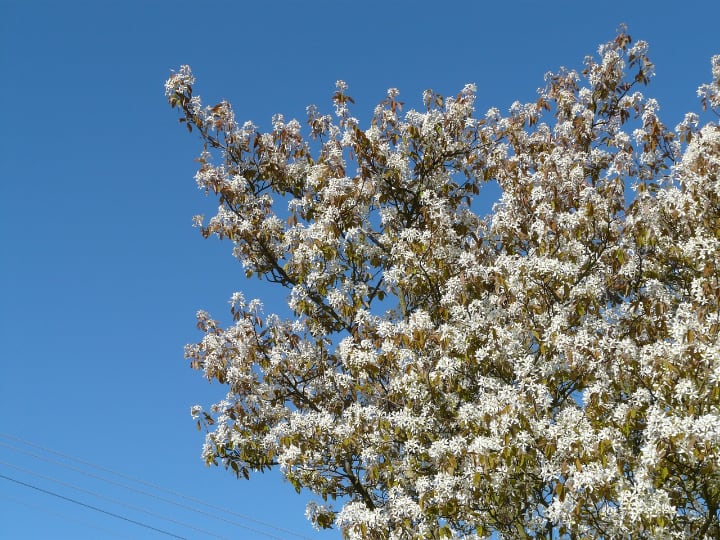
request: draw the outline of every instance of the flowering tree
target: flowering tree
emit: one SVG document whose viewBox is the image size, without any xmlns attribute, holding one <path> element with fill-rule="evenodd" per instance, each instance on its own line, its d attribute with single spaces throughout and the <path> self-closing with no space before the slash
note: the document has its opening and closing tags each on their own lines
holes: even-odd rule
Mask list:
<svg viewBox="0 0 720 540">
<path fill-rule="evenodd" d="M 309 107 L 306 127 L 277 115 L 269 132 L 237 122 L 227 101 L 207 108 L 193 92 L 194 77 L 185 65 L 166 82 L 166 95 L 189 130 L 199 132 L 203 142 L 197 183 L 220 200 L 215 217 L 195 219 L 203 234 L 229 239 L 246 273 L 287 288 L 289 315 L 265 314 L 260 302 L 236 293 L 231 300 L 232 323 L 225 327 L 201 310 L 197 316 L 205 338 L 185 350 L 193 368 L 229 387 L 226 398 L 205 412 L 197 405 L 192 412 L 208 430 L 203 455 L 208 464 L 222 463 L 241 477 L 277 466 L 297 490 L 308 489 L 327 502 L 308 505 L 307 515 L 318 528 L 339 527 L 347 538 L 678 538 L 720 538 L 720 128 L 690 113 L 673 132 L 658 119 L 658 103 L 638 91 L 654 74 L 645 43 L 621 33 L 578 71 L 550 73 L 536 103 L 515 103 L 505 117 L 496 109 L 474 116 L 475 86 L 468 85 L 452 99 L 425 91 L 423 111 L 405 111 L 394 88 L 376 108 L 368 128 L 351 115 L 346 85 L 338 81 L 332 116 Z M 703 109 L 720 112 L 720 55 L 712 61 L 713 81 L 699 89 Z M 489 181 L 498 184 L 502 193 L 489 216 L 477 215 L 478 200 Z"/>
</svg>

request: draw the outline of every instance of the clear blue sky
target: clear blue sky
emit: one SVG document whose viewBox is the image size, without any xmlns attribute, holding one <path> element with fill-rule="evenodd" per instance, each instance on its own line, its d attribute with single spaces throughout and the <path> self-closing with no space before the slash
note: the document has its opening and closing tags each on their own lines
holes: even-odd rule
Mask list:
<svg viewBox="0 0 720 540">
<path fill-rule="evenodd" d="M 226 321 L 230 293 L 241 289 L 250 297 L 263 290 L 246 281 L 227 244 L 203 240 L 191 224 L 193 214 L 212 211 L 213 203 L 203 198 L 193 181 L 200 141 L 180 127 L 162 92 L 171 69 L 190 63 L 198 79 L 196 88 L 209 104 L 225 97 L 233 103 L 238 117 L 267 127 L 273 112 L 303 119 L 306 105 L 313 103 L 330 112 L 329 97 L 338 78 L 348 81 L 361 123 L 389 86 L 399 87 L 407 108 L 420 106 L 423 88 L 454 94 L 467 82 L 478 83 L 477 110 L 533 99 L 545 73 L 562 65 L 577 67 L 625 21 L 633 37 L 648 40 L 658 75 L 646 93 L 659 99 L 662 118 L 673 127 L 687 110 L 700 110 L 694 90 L 710 78 L 710 56 L 720 53 L 718 2 L 611 2 L 297 1 L 67 1 L 0 0 L 0 176 L 0 408 L 0 474 L 182 537 L 263 539 L 268 537 L 156 499 L 161 496 L 191 507 L 196 504 L 119 477 L 110 478 L 156 494 L 154 499 L 80 473 L 107 474 L 84 463 L 70 462 L 49 450 L 109 468 L 311 538 L 338 539 L 339 532 L 314 532 L 304 519 L 305 500 L 275 473 L 239 482 L 222 469 L 206 469 L 199 458 L 203 439 L 188 414 L 193 403 L 208 405 L 224 396 L 224 387 L 209 384 L 183 360 L 183 345 L 202 337 L 194 328 L 196 309 L 203 308 Z M 163 538 L 160 533 L 0 477 L 0 538 Z M 294 536 L 226 512 L 202 510 L 282 539 Z M 74 486 L 147 510 L 151 515 L 75 490 Z M 28 446 L 6 435 L 37 443 L 42 449 Z"/>
</svg>

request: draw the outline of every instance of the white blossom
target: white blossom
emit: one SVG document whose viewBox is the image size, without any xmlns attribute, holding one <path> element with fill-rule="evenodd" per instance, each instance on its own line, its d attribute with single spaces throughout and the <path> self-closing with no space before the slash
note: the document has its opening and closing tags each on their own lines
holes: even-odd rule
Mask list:
<svg viewBox="0 0 720 540">
<path fill-rule="evenodd" d="M 720 128 L 689 112 L 673 133 L 662 123 L 660 103 L 637 90 L 655 74 L 646 43 L 621 33 L 584 62 L 584 69 L 549 72 L 536 102 L 514 102 L 505 116 L 497 107 L 476 116 L 474 84 L 447 98 L 429 90 L 421 96 L 425 108 L 404 110 L 397 89 L 390 88 L 365 129 L 353 115 L 347 83 L 337 81 L 333 117 L 308 106 L 306 126 L 277 114 L 268 133 L 249 122 L 239 125 L 228 102 L 206 107 L 193 93 L 194 77 L 185 65 L 164 86 L 169 102 L 204 139 L 196 180 L 199 188 L 220 198 L 217 214 L 193 219 L 203 234 L 228 239 L 248 278 L 257 276 L 281 287 L 288 309 L 267 314 L 251 288 L 232 294 L 227 326 L 201 310 L 196 314 L 202 340 L 185 348 L 185 357 L 208 379 L 227 385 L 227 395 L 206 409 L 193 405 L 191 415 L 207 430 L 201 458 L 208 464 L 223 464 L 241 478 L 277 466 L 294 488 L 314 494 L 305 514 L 316 528 L 339 527 L 346 538 L 714 538 L 720 536 L 720 338 Z M 703 108 L 720 108 L 720 55 L 712 59 L 712 81 L 698 90 Z M 487 217 L 475 211 L 489 181 L 502 192 Z"/>
</svg>

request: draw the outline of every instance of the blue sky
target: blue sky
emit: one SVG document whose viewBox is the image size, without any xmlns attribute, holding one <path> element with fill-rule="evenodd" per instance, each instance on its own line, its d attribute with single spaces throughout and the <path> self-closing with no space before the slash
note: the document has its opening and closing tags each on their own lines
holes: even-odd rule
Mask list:
<svg viewBox="0 0 720 540">
<path fill-rule="evenodd" d="M 199 456 L 203 439 L 189 416 L 190 405 L 219 401 L 226 389 L 206 383 L 183 359 L 183 345 L 201 338 L 193 317 L 200 307 L 227 321 L 228 299 L 238 289 L 249 297 L 265 294 L 265 289 L 245 280 L 226 243 L 202 239 L 190 220 L 194 214 L 212 212 L 213 204 L 197 190 L 193 179 L 200 142 L 179 125 L 163 96 L 163 84 L 171 70 L 190 63 L 198 80 L 196 90 L 208 104 L 226 98 L 233 103 L 237 117 L 267 127 L 274 112 L 303 119 L 308 103 L 330 112 L 335 80 L 347 80 L 361 123 L 390 86 L 399 88 L 408 108 L 420 106 L 423 88 L 454 94 L 468 82 L 478 83 L 477 111 L 533 99 L 545 72 L 562 66 L 577 67 L 625 21 L 632 36 L 648 41 L 658 75 L 645 93 L 659 99 L 663 121 L 673 127 L 687 110 L 700 110 L 694 90 L 710 78 L 710 56 L 720 53 L 718 2 L 541 2 L 309 1 L 68 1 L 0 0 L 0 97 L 1 101 L 0 182 L 0 407 L 0 536 L 7 538 L 163 538 L 162 533 L 47 493 L 54 493 L 178 536 L 189 538 L 298 538 L 340 538 L 338 531 L 315 533 L 303 517 L 306 500 L 275 472 L 240 482 L 222 469 L 205 468 Z M 89 462 L 223 508 L 223 512 L 91 466 Z M 271 293 L 267 311 L 282 298 Z"/>
</svg>

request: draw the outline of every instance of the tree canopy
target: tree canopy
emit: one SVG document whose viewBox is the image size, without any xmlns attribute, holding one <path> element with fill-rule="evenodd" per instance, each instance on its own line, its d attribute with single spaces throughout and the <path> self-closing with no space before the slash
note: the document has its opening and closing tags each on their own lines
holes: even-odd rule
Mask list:
<svg viewBox="0 0 720 540">
<path fill-rule="evenodd" d="M 227 387 L 227 397 L 207 409 L 192 407 L 206 434 L 204 461 L 225 466 L 242 477 L 277 466 L 296 490 L 309 489 L 326 503 L 308 503 L 307 515 L 318 528 L 339 527 L 347 538 L 660 538 L 720 538 L 720 126 L 692 112 L 673 130 L 662 124 L 657 101 L 640 93 L 654 72 L 644 41 L 633 41 L 624 29 L 577 70 L 549 73 L 535 103 L 514 103 L 506 115 L 495 109 L 475 115 L 475 86 L 467 85 L 453 98 L 426 91 L 419 110 L 404 108 L 397 89 L 390 89 L 366 126 L 350 114 L 354 102 L 342 80 L 332 98 L 334 115 L 309 106 L 305 124 L 275 115 L 270 132 L 237 120 L 228 101 L 205 107 L 193 91 L 194 77 L 186 65 L 170 77 L 165 88 L 170 105 L 181 112 L 180 121 L 203 140 L 196 183 L 220 202 L 215 216 L 195 219 L 203 235 L 228 239 L 248 278 L 261 278 L 287 290 L 288 312 L 266 314 L 260 301 L 235 292 L 226 326 L 201 310 L 197 316 L 203 339 L 185 348 L 192 367 Z M 720 55 L 712 58 L 712 80 L 697 90 L 706 116 L 720 112 Z M 486 216 L 477 211 L 488 184 L 499 186 L 500 196 Z"/>
</svg>

